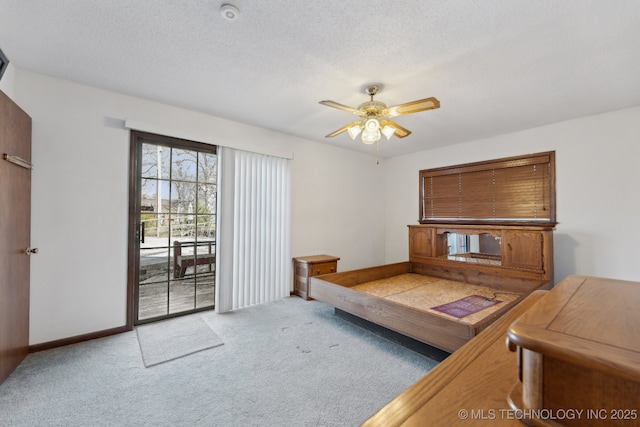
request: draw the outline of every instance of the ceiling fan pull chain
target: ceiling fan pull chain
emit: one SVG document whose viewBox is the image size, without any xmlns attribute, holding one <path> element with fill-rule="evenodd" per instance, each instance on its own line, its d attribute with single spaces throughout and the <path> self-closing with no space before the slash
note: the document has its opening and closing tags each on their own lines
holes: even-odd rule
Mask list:
<svg viewBox="0 0 640 427">
<path fill-rule="evenodd" d="M 376 143 L 376 164 L 378 164 L 380 163 L 379 156 L 379 139 Z"/>
</svg>

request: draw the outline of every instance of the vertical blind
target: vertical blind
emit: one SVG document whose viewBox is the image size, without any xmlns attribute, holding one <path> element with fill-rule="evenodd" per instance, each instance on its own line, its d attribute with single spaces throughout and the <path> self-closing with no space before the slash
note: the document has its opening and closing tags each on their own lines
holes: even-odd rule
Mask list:
<svg viewBox="0 0 640 427">
<path fill-rule="evenodd" d="M 290 295 L 290 180 L 289 163 L 287 159 L 225 148 L 221 152 L 221 160 L 220 203 L 219 257 L 220 261 L 218 279 L 217 311 L 222 312 L 280 299 Z"/>
<path fill-rule="evenodd" d="M 420 171 L 420 222 L 425 223 L 437 221 L 510 222 L 525 222 L 544 223 L 555 222 L 555 167 L 554 152 L 547 152 L 495 160 Z"/>
</svg>

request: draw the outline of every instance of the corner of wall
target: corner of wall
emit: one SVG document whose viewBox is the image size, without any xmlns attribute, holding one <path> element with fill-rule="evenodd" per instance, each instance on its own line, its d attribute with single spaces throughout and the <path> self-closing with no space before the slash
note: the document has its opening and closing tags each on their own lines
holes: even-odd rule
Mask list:
<svg viewBox="0 0 640 427">
<path fill-rule="evenodd" d="M 10 98 L 15 101 L 15 67 L 10 62 L 2 77 L 0 80 L 0 90 L 4 92 Z"/>
</svg>

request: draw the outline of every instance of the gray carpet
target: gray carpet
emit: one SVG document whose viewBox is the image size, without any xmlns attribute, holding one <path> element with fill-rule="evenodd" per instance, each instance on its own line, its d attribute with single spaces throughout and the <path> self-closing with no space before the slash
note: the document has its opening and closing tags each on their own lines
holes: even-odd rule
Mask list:
<svg viewBox="0 0 640 427">
<path fill-rule="evenodd" d="M 88 342 L 31 354 L 0 387 L 0 426 L 357 426 L 436 365 L 435 361 L 382 338 L 333 315 L 333 308 L 319 302 L 292 298 L 223 314 L 209 312 L 197 314 L 225 341 L 223 346 L 198 352 L 148 369 L 144 367 L 135 331 Z"/>
<path fill-rule="evenodd" d="M 191 315 L 135 327 L 144 365 L 148 367 L 189 355 L 204 350 L 223 345 L 222 341 L 199 315 Z"/>
</svg>

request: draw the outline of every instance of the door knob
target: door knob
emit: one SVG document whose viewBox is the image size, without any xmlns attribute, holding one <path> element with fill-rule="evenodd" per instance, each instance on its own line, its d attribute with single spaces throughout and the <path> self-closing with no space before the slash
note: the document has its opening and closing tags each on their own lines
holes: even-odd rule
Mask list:
<svg viewBox="0 0 640 427">
<path fill-rule="evenodd" d="M 26 255 L 30 256 L 32 254 L 37 254 L 38 252 L 38 248 L 33 248 L 29 247 L 25 249 L 25 251 Z"/>
</svg>

